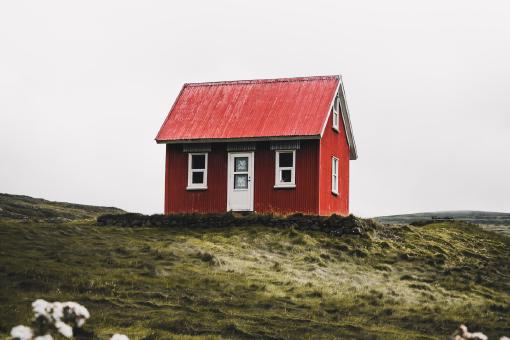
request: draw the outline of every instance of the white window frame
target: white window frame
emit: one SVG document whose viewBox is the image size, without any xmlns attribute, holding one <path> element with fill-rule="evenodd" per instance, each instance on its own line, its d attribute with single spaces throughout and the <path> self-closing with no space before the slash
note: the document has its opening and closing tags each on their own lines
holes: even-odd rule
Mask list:
<svg viewBox="0 0 510 340">
<path fill-rule="evenodd" d="M 296 150 L 276 150 L 275 153 L 275 183 L 274 188 L 295 188 L 295 180 L 296 158 Z M 279 167 L 279 157 L 280 153 L 292 153 L 293 157 L 293 167 Z M 291 170 L 291 182 L 282 182 L 280 176 L 281 170 Z"/>
<path fill-rule="evenodd" d="M 338 176 L 339 170 L 339 158 L 338 158 L 334 156 L 332 157 L 331 172 L 331 188 L 332 192 L 334 195 L 338 195 L 338 190 L 339 180 Z"/>
<path fill-rule="evenodd" d="M 207 153 L 201 152 L 203 153 L 188 153 L 188 181 L 187 190 L 203 190 L 207 189 L 207 184 L 208 162 L 208 153 Z M 196 155 L 204 155 L 205 157 L 205 169 L 192 169 L 192 157 Z M 203 183 L 192 183 L 192 176 L 194 172 L 203 172 Z"/>
<path fill-rule="evenodd" d="M 335 131 L 339 132 L 340 109 L 340 99 L 338 93 L 335 97 L 333 104 L 332 123 L 332 127 Z"/>
</svg>

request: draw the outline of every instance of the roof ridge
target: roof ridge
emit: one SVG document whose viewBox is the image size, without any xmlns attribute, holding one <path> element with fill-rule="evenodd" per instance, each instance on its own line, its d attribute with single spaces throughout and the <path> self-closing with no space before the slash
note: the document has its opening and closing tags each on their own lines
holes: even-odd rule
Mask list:
<svg viewBox="0 0 510 340">
<path fill-rule="evenodd" d="M 205 86 L 226 85 L 247 84 L 270 83 L 285 82 L 289 82 L 308 81 L 319 80 L 340 79 L 340 75 L 324 75 L 322 76 L 317 76 L 295 77 L 280 78 L 268 79 L 263 79 L 241 80 L 221 81 L 209 82 L 185 83 L 183 87 L 187 87 L 189 86 L 193 87 L 198 86 Z"/>
</svg>

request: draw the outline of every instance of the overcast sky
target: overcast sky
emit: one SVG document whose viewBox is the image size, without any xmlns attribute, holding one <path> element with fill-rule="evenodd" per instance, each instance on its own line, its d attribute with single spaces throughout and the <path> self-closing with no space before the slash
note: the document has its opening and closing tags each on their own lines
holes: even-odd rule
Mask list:
<svg viewBox="0 0 510 340">
<path fill-rule="evenodd" d="M 188 82 L 342 74 L 360 159 L 351 163 L 351 211 L 362 216 L 451 209 L 510 211 L 510 26 L 508 1 L 308 1 L 177 1 L 65 1 L 17 1 L 0 2 L 0 191 L 79 203 L 115 206 L 131 211 L 157 213 L 163 210 L 164 174 L 164 146 L 155 144 L 154 138 L 183 83 Z"/>
</svg>

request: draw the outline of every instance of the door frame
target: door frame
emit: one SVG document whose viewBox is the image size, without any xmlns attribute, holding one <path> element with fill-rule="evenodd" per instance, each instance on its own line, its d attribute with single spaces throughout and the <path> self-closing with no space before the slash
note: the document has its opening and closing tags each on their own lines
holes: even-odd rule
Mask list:
<svg viewBox="0 0 510 340">
<path fill-rule="evenodd" d="M 254 175 L 255 151 L 240 151 L 238 152 L 228 152 L 227 155 L 227 205 L 227 211 L 254 211 L 254 181 L 255 173 Z M 236 155 L 248 155 L 249 160 L 248 173 L 248 188 L 250 200 L 249 208 L 243 209 L 232 210 L 230 203 L 231 192 L 233 189 L 233 160 Z"/>
</svg>

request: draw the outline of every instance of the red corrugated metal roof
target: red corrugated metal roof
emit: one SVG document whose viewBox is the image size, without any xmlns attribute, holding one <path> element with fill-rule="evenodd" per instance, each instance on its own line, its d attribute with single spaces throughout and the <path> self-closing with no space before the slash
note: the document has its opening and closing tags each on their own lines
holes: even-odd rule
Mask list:
<svg viewBox="0 0 510 340">
<path fill-rule="evenodd" d="M 314 77 L 256 80 L 185 84 L 155 139 L 159 142 L 205 139 L 209 140 L 237 138 L 252 138 L 302 136 L 320 136 L 324 124 L 329 112 L 334 96 L 339 84 L 339 76 L 320 76 Z"/>
</svg>

